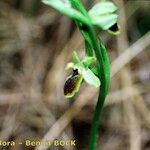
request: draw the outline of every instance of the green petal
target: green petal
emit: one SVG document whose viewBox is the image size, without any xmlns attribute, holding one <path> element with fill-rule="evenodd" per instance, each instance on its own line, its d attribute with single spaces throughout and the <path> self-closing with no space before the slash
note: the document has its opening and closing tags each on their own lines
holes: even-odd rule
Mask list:
<svg viewBox="0 0 150 150">
<path fill-rule="evenodd" d="M 72 55 L 72 59 L 75 64 L 78 63 L 80 63 L 81 62 L 78 56 L 76 51 L 73 51 Z"/>
<path fill-rule="evenodd" d="M 85 57 L 86 58 L 82 60 L 82 64 L 86 67 L 88 67 L 97 59 L 94 57 L 87 57 L 89 56 Z"/>
<path fill-rule="evenodd" d="M 70 62 L 66 64 L 68 65 L 65 66 L 65 70 L 72 69 L 74 68 L 74 63 Z"/>
<path fill-rule="evenodd" d="M 90 69 L 84 69 L 82 73 L 83 77 L 86 82 L 92 86 L 97 88 L 98 87 L 100 86 L 100 81 L 98 77 L 96 76 L 95 75 Z"/>
</svg>

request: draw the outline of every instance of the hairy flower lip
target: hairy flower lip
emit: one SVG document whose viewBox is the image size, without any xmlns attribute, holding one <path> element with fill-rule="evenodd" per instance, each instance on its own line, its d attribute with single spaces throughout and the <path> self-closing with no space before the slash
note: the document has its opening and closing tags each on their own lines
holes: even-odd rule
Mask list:
<svg viewBox="0 0 150 150">
<path fill-rule="evenodd" d="M 83 79 L 83 77 L 79 74 L 77 69 L 73 70 L 73 71 L 72 75 L 68 77 L 65 83 L 64 88 L 64 94 L 66 98 L 71 98 L 72 97 L 78 92 Z"/>
</svg>

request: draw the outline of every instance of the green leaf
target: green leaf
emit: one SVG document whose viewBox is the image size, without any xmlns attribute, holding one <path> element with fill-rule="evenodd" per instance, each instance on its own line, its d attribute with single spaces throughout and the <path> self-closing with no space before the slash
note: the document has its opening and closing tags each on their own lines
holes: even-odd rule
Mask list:
<svg viewBox="0 0 150 150">
<path fill-rule="evenodd" d="M 117 22 L 117 19 L 119 17 L 115 14 L 106 14 L 108 15 L 98 16 L 90 16 L 93 24 L 99 28 L 105 30 L 107 30 Z"/>
<path fill-rule="evenodd" d="M 100 86 L 100 81 L 98 77 L 96 76 L 95 75 L 90 69 L 84 69 L 82 73 L 83 77 L 86 82 L 92 86 L 97 88 L 98 87 Z"/>
<path fill-rule="evenodd" d="M 116 11 L 117 9 L 117 7 L 111 2 L 100 2 L 98 3 L 94 6 L 93 7 L 89 12 L 89 15 L 93 16 L 97 15 L 95 16 L 99 16 L 112 13 Z"/>
<path fill-rule="evenodd" d="M 105 47 L 104 45 L 101 41 L 99 42 L 102 55 L 102 63 L 104 70 L 104 76 L 102 80 L 104 81 L 106 86 L 105 85 L 106 89 L 105 88 L 106 93 L 105 93 L 106 95 L 109 87 L 110 77 L 110 64 L 109 59 L 106 48 Z"/>
<path fill-rule="evenodd" d="M 43 3 L 55 9 L 61 13 L 71 18 L 79 21 L 83 23 L 88 24 L 89 21 L 87 19 L 84 15 L 75 9 L 71 7 L 71 5 L 69 1 L 67 0 L 42 0 Z"/>
<path fill-rule="evenodd" d="M 89 44 L 89 43 L 86 39 L 85 41 L 85 45 L 86 55 L 89 56 L 93 56 L 93 48 L 91 44 Z"/>
<path fill-rule="evenodd" d="M 89 69 L 98 77 L 99 75 L 98 68 L 97 67 L 93 67 Z"/>
</svg>

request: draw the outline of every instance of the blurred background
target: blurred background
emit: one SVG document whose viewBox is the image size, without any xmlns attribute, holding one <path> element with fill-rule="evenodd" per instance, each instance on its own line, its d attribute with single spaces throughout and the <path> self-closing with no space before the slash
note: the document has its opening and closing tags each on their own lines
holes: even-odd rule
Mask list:
<svg viewBox="0 0 150 150">
<path fill-rule="evenodd" d="M 97 101 L 98 89 L 92 88 L 85 83 L 83 83 L 79 92 L 75 97 L 70 100 L 65 99 L 63 93 L 63 88 L 66 78 L 71 72 L 64 72 L 64 67 L 67 62 L 71 61 L 71 52 L 76 49 L 81 59 L 84 57 L 84 43 L 82 38 L 74 23 L 69 19 L 61 15 L 52 9 L 42 4 L 40 0 L 0 0 L 0 140 L 9 141 L 22 141 L 23 144 L 12 147 L 4 147 L 0 146 L 0 149 L 13 150 L 23 150 L 27 149 L 34 150 L 87 150 L 90 129 L 95 106 Z M 101 31 L 97 31 L 106 46 L 110 57 L 111 67 L 111 83 L 110 88 L 101 117 L 101 123 L 99 133 L 98 146 L 97 150 L 150 150 L 150 31 L 150 0 L 112 0 L 118 6 L 119 22 L 121 29 L 121 34 L 116 37 Z M 25 147 L 24 142 L 26 139 L 35 140 L 46 140 L 53 141 L 54 139 L 65 140 L 76 139 L 76 147 L 61 146 L 43 147 Z M 82 0 L 88 10 L 99 0 Z"/>
</svg>

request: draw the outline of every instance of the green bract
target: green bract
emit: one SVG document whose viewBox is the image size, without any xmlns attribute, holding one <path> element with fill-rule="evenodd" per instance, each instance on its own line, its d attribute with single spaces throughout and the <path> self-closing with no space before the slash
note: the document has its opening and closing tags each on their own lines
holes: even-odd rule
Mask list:
<svg viewBox="0 0 150 150">
<path fill-rule="evenodd" d="M 78 57 L 76 52 L 74 51 L 72 55 L 73 62 L 71 62 L 67 64 L 65 69 L 67 70 L 70 69 L 76 70 L 77 68 L 79 75 L 81 75 L 86 82 L 90 85 L 94 87 L 99 87 L 100 85 L 100 81 L 98 77 L 89 69 L 89 66 L 95 61 L 95 57 L 87 57 L 89 56 L 85 57 L 81 62 L 80 59 Z"/>
<path fill-rule="evenodd" d="M 88 23 L 88 19 L 81 13 L 75 9 L 71 7 L 70 1 L 68 0 L 42 0 L 43 3 L 49 6 L 50 6 L 58 11 L 63 14 L 75 20 L 77 20 L 86 24 Z"/>
</svg>

